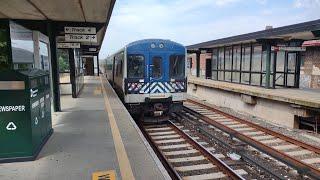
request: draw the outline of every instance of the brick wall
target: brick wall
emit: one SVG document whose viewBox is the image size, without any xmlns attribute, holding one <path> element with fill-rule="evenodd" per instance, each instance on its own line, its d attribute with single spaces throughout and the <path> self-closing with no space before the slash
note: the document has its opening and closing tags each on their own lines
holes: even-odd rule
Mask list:
<svg viewBox="0 0 320 180">
<path fill-rule="evenodd" d="M 307 51 L 305 52 L 304 63 L 302 67 L 301 65 L 300 80 L 300 87 L 306 88 L 319 89 L 320 89 L 320 47 L 307 47 Z"/>
<path fill-rule="evenodd" d="M 206 63 L 206 59 L 211 59 L 211 53 L 207 53 L 205 54 L 200 54 L 200 76 L 201 78 L 205 78 Z M 191 72 L 191 75 L 196 76 L 196 54 L 190 54 L 188 57 L 192 59 L 192 67 L 191 71 L 188 72 Z"/>
</svg>

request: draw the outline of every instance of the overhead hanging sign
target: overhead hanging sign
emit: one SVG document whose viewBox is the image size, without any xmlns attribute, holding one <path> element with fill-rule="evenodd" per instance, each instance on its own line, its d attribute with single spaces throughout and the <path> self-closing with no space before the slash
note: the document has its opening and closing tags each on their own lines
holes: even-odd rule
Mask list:
<svg viewBox="0 0 320 180">
<path fill-rule="evenodd" d="M 97 41 L 97 36 L 95 35 L 88 35 L 72 34 L 65 34 L 65 41 L 70 42 L 92 42 L 96 43 Z"/>
<path fill-rule="evenodd" d="M 272 49 L 270 50 L 275 51 L 306 51 L 306 48 L 304 47 L 292 47 L 278 46 L 274 46 L 270 48 Z"/>
<path fill-rule="evenodd" d="M 98 49 L 94 48 L 89 48 L 90 53 L 91 52 L 94 52 Z"/>
<path fill-rule="evenodd" d="M 80 43 L 57 43 L 57 48 L 62 48 L 60 49 L 69 48 L 80 48 Z"/>
<path fill-rule="evenodd" d="M 94 27 L 64 27 L 64 31 L 65 33 L 76 34 L 96 34 L 96 28 Z"/>
</svg>

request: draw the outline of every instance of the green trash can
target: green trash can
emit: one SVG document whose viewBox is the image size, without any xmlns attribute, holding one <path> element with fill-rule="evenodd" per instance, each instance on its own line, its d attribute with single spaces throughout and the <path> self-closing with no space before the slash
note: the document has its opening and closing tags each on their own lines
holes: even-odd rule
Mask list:
<svg viewBox="0 0 320 180">
<path fill-rule="evenodd" d="M 44 71 L 36 69 L 29 70 L 21 71 L 9 70 L 0 72 L 0 142 L 1 146 L 0 151 L 0 162 L 26 161 L 35 159 L 43 146 L 53 132 L 52 126 L 51 113 L 50 88 L 49 74 Z"/>
</svg>

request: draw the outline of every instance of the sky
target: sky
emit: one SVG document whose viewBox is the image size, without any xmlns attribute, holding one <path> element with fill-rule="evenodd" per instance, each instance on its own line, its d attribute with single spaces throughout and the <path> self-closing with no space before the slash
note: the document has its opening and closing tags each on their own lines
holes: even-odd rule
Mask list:
<svg viewBox="0 0 320 180">
<path fill-rule="evenodd" d="M 262 30 L 268 25 L 275 27 L 279 27 L 313 20 L 320 19 L 320 0 L 117 0 L 115 5 L 113 11 L 101 49 L 99 58 L 105 58 L 123 47 L 127 44 L 137 40 L 149 38 L 156 38 L 169 39 L 185 45 L 189 45 L 206 41 Z"/>
</svg>

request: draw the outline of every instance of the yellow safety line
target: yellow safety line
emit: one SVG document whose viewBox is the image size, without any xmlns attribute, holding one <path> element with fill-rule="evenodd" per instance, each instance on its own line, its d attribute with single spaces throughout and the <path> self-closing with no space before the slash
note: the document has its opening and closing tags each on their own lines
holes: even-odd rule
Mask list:
<svg viewBox="0 0 320 180">
<path fill-rule="evenodd" d="M 101 95 L 101 90 L 102 92 L 101 87 L 96 87 L 94 90 L 93 94 L 96 95 Z"/>
<path fill-rule="evenodd" d="M 103 82 L 101 77 L 100 75 L 101 87 L 102 85 L 103 94 L 105 102 L 105 107 L 108 114 L 108 116 L 111 128 L 113 138 L 116 152 L 117 157 L 120 169 L 121 176 L 123 180 L 135 180 L 131 167 L 125 148 L 115 119 L 114 116 L 111 106 L 106 94 L 106 90 L 103 84 Z"/>
</svg>

